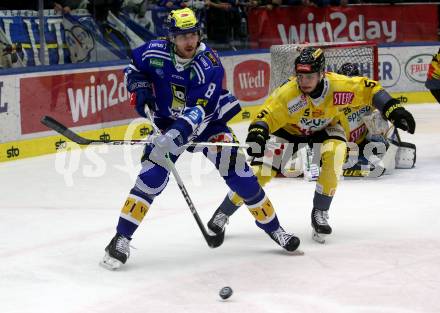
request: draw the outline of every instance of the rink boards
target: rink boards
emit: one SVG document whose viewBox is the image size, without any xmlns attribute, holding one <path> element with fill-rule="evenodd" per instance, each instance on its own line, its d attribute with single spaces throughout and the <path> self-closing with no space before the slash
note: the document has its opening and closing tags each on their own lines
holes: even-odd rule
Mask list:
<svg viewBox="0 0 440 313">
<path fill-rule="evenodd" d="M 15 160 L 52 153 L 63 147 L 66 139 L 45 128 L 40 122 L 41 117 L 45 115 L 52 116 L 67 126 L 92 138 L 121 139 L 127 134 L 127 123 L 138 117 L 129 103 L 129 95 L 124 85 L 122 70 L 125 66 L 125 60 L 96 67 L 88 67 L 84 65 L 45 67 L 43 71 L 32 72 L 12 71 L 0 76 L 0 162 Z M 431 56 L 438 49 L 438 45 L 380 47 L 379 50 L 381 84 L 404 104 L 432 103 L 436 101 L 425 88 L 424 83 Z M 223 55 L 222 60 L 226 73 L 223 85 L 235 94 L 244 108 L 235 118 L 231 122 L 238 122 L 250 120 L 268 95 L 270 74 L 270 53 L 259 50 Z M 136 140 L 145 136 L 146 124 L 140 126 L 136 132 L 130 133 Z"/>
</svg>

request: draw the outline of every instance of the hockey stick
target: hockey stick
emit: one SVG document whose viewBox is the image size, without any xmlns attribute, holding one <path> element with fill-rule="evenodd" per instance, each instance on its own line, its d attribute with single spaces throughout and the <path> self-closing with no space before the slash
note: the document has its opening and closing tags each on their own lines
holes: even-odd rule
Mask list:
<svg viewBox="0 0 440 313">
<path fill-rule="evenodd" d="M 130 140 L 99 140 L 86 138 L 80 135 L 64 125 L 53 118 L 49 116 L 45 116 L 41 119 L 41 123 L 53 130 L 59 133 L 72 141 L 80 145 L 100 145 L 104 144 L 113 145 L 141 145 L 150 144 L 153 142 L 150 140 L 138 140 L 134 139 Z M 197 142 L 195 143 L 190 143 L 183 146 L 186 147 L 195 147 L 199 146 L 208 147 L 212 146 L 215 147 L 230 147 L 247 148 L 247 145 L 242 145 L 238 143 L 218 142 Z"/>
<path fill-rule="evenodd" d="M 207 231 L 195 207 L 179 174 L 174 164 L 169 157 L 169 154 L 165 158 L 168 166 L 172 173 L 184 198 L 187 203 L 190 210 L 193 216 L 209 247 L 214 248 L 219 247 L 223 243 L 224 239 L 224 232 L 214 235 L 210 235 Z M 161 131 L 155 124 L 148 106 L 147 105 L 145 111 L 148 117 L 153 128 L 154 133 L 157 135 L 161 135 Z"/>
</svg>

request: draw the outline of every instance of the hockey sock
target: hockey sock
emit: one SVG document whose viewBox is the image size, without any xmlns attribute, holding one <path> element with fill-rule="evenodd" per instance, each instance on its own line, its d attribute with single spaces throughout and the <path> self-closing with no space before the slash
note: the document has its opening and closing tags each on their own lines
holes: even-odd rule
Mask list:
<svg viewBox="0 0 440 313">
<path fill-rule="evenodd" d="M 120 216 L 117 227 L 117 232 L 122 235 L 130 239 L 135 231 L 142 221 L 149 209 L 150 203 L 144 199 L 136 195 L 130 194 L 122 207 Z"/>
<path fill-rule="evenodd" d="M 274 209 L 269 199 L 265 195 L 262 200 L 254 204 L 249 204 L 247 203 L 249 211 L 251 212 L 255 219 L 256 225 L 260 228 L 264 230 L 265 232 L 269 233 L 278 229 L 280 225 Z"/>
<path fill-rule="evenodd" d="M 219 207 L 220 211 L 228 216 L 229 216 L 233 215 L 238 208 L 243 204 L 243 200 L 236 195 L 236 193 L 230 192 L 231 193 L 227 195 Z M 234 197 L 237 199 L 238 197 L 238 203 L 237 205 L 234 201 Z M 233 198 L 231 201 L 230 196 L 232 196 Z"/>
</svg>

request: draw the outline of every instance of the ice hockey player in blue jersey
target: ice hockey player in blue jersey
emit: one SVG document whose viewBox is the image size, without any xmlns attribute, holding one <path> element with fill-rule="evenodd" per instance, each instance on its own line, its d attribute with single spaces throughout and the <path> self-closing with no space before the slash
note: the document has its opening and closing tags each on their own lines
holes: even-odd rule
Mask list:
<svg viewBox="0 0 440 313">
<path fill-rule="evenodd" d="M 200 26 L 192 10 L 187 8 L 172 11 L 168 17 L 169 35 L 168 40 L 153 40 L 132 51 L 131 64 L 125 69 L 126 85 L 137 112 L 145 118 L 145 105 L 154 113 L 154 123 L 162 130 L 162 135 L 155 137 L 152 144 L 145 147 L 142 159 L 142 169 L 122 208 L 116 230 L 116 234 L 105 249 L 105 256 L 100 264 L 109 269 L 117 269 L 128 260 L 130 250 L 129 245 L 134 233 L 148 211 L 154 200 L 164 189 L 167 184 L 169 175 L 166 164 L 161 163 L 167 153 L 175 163 L 183 151 L 182 146 L 189 142 L 236 142 L 235 136 L 226 123 L 241 110 L 240 106 L 236 98 L 222 87 L 224 70 L 216 53 L 201 42 Z M 245 160 L 245 155 L 235 147 L 230 149 L 230 157 L 227 162 L 222 161 L 220 155 L 221 150 L 200 149 L 209 160 L 216 166 L 229 188 L 241 196 L 255 218 L 256 224 L 270 236 L 275 242 L 288 251 L 295 251 L 300 243 L 299 238 L 284 231 L 279 222 L 273 207 Z M 243 172 L 236 171 L 236 164 L 243 164 Z"/>
</svg>

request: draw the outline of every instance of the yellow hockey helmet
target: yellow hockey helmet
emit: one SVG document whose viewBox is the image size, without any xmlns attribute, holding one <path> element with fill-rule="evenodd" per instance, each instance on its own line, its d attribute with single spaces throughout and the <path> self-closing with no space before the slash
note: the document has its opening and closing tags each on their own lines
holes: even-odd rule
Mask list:
<svg viewBox="0 0 440 313">
<path fill-rule="evenodd" d="M 169 15 L 167 20 L 168 26 L 168 32 L 169 36 L 176 36 L 176 35 L 200 31 L 200 24 L 197 19 L 193 11 L 189 8 L 180 9 L 171 11 Z"/>
</svg>

